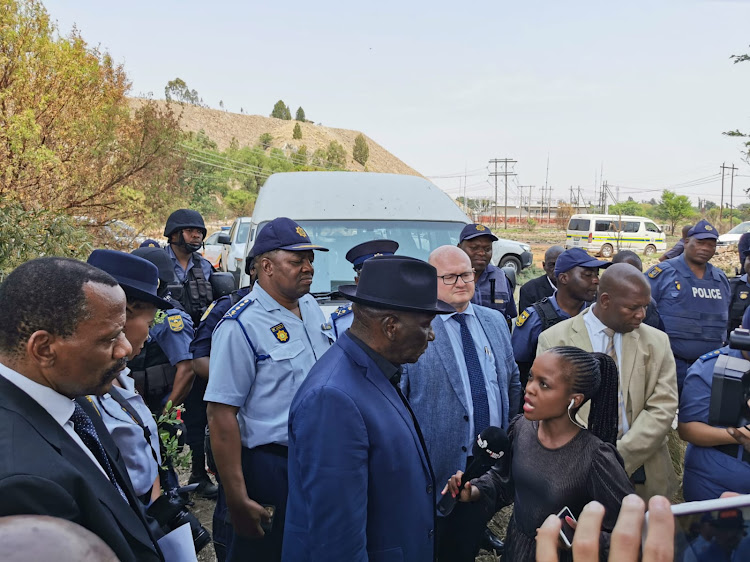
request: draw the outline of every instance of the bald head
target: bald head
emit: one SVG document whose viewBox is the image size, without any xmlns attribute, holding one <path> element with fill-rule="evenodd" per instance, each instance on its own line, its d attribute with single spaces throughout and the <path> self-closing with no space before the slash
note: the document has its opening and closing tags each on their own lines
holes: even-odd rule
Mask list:
<svg viewBox="0 0 750 562">
<path fill-rule="evenodd" d="M 651 299 L 650 285 L 643 274 L 634 266 L 628 263 L 617 263 L 608 267 L 600 277 L 598 297 L 594 312 L 597 317 L 607 326 L 621 333 L 628 333 L 640 327 Z"/>
<path fill-rule="evenodd" d="M 548 248 L 545 253 L 542 266 L 551 282 L 556 285 L 556 279 L 554 275 L 555 264 L 559 255 L 565 251 L 564 247 L 557 245 L 555 245 Z"/>
<path fill-rule="evenodd" d="M 452 305 L 457 311 L 462 312 L 466 309 L 473 296 L 475 291 L 474 274 L 471 260 L 465 251 L 457 247 L 445 245 L 437 248 L 429 255 L 429 263 L 436 268 L 438 277 L 438 298 Z"/>
<path fill-rule="evenodd" d="M 47 516 L 27 515 L 0 517 L 0 558 L 5 561 L 14 562 L 25 562 L 31 560 L 54 560 L 58 562 L 117 562 L 118 558 L 103 540 L 90 531 L 70 521 Z"/>
</svg>

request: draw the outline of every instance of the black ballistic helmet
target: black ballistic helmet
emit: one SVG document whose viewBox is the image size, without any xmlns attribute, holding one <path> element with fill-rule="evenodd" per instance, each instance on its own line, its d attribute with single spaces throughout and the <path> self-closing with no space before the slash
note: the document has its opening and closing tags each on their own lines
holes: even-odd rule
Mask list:
<svg viewBox="0 0 750 562">
<path fill-rule="evenodd" d="M 197 228 L 202 230 L 205 239 L 207 232 L 203 218 L 199 212 L 189 209 L 178 209 L 171 214 L 167 220 L 164 232 L 164 236 L 168 238 L 176 231 L 188 228 Z"/>
</svg>

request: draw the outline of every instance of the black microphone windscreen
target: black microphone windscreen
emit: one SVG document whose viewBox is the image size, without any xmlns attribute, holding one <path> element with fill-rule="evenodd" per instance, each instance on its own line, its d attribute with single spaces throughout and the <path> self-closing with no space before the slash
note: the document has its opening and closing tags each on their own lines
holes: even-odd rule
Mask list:
<svg viewBox="0 0 750 562">
<path fill-rule="evenodd" d="M 506 433 L 502 428 L 494 426 L 489 426 L 478 436 L 473 445 L 472 454 L 475 459 L 485 456 L 492 456 L 501 452 L 506 453 L 509 449 L 510 445 L 508 437 Z"/>
</svg>

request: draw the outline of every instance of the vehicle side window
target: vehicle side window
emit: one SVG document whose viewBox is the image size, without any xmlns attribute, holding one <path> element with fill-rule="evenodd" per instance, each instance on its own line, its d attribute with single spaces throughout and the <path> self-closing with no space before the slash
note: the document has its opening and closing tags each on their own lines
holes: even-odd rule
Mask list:
<svg viewBox="0 0 750 562">
<path fill-rule="evenodd" d="M 217 240 L 220 233 L 218 232 L 212 234 L 205 240 L 205 244 L 209 245 L 213 245 L 217 243 Z"/>
<path fill-rule="evenodd" d="M 608 220 L 597 220 L 595 223 L 595 231 L 600 232 L 606 232 L 612 230 L 611 225 L 612 227 L 612 223 Z"/>
<path fill-rule="evenodd" d="M 654 223 L 650 222 L 645 222 L 645 226 L 647 231 L 650 232 L 657 232 L 658 234 L 659 230 L 658 228 Z"/>
<path fill-rule="evenodd" d="M 238 222 L 234 222 L 231 228 L 229 233 L 229 237 L 230 241 L 235 241 L 235 234 L 237 230 L 237 228 Z"/>
<path fill-rule="evenodd" d="M 624 229 L 623 227 L 623 232 L 630 233 L 636 233 L 639 231 L 640 223 L 638 222 L 629 221 L 623 223 Z"/>
<path fill-rule="evenodd" d="M 248 235 L 250 228 L 250 223 L 241 223 L 238 232 L 236 242 L 243 243 L 247 242 Z"/>
<path fill-rule="evenodd" d="M 571 219 L 568 228 L 568 230 L 578 231 L 582 231 L 587 232 L 590 227 L 590 220 L 586 219 Z"/>
</svg>

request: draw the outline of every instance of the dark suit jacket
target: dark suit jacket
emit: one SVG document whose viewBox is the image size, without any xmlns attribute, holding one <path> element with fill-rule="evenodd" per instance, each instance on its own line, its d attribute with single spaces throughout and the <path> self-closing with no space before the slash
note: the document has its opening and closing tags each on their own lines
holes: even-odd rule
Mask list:
<svg viewBox="0 0 750 562">
<path fill-rule="evenodd" d="M 397 561 L 430 562 L 434 559 L 435 489 L 431 468 L 410 413 L 394 387 L 373 360 L 345 331 L 313 367 L 292 401 L 289 419 L 289 488 L 282 559 L 289 562 L 322 561 L 373 562 Z"/>
<path fill-rule="evenodd" d="M 59 424 L 34 400 L 0 375 L 0 516 L 23 514 L 47 515 L 66 519 L 85 527 L 106 542 L 122 562 L 158 561 L 162 558 L 140 504 L 136 497 L 119 451 L 99 418 L 88 405 L 82 404 L 91 418 L 108 455 L 117 478 L 130 501 L 131 505 L 125 503 L 117 490 L 103 473 Z"/>
<path fill-rule="evenodd" d="M 548 279 L 546 274 L 530 280 L 521 286 L 519 292 L 519 305 L 518 309 L 519 313 L 523 312 L 526 308 L 546 297 L 552 296 L 554 291 Z"/>
<path fill-rule="evenodd" d="M 470 450 L 476 436 L 469 434 L 468 402 L 459 368 L 443 318 L 437 317 L 432 322 L 435 338 L 415 364 L 405 365 L 400 387 L 412 406 L 422 430 L 439 492 L 444 487 L 448 480 L 456 471 L 465 469 L 466 449 Z M 522 391 L 520 384 L 518 367 L 514 360 L 509 334 L 503 315 L 496 310 L 474 305 L 473 309 L 484 331 L 494 356 L 496 372 L 487 375 L 491 383 L 499 388 L 501 401 L 501 428 L 507 429 L 510 421 L 519 410 Z"/>
</svg>

